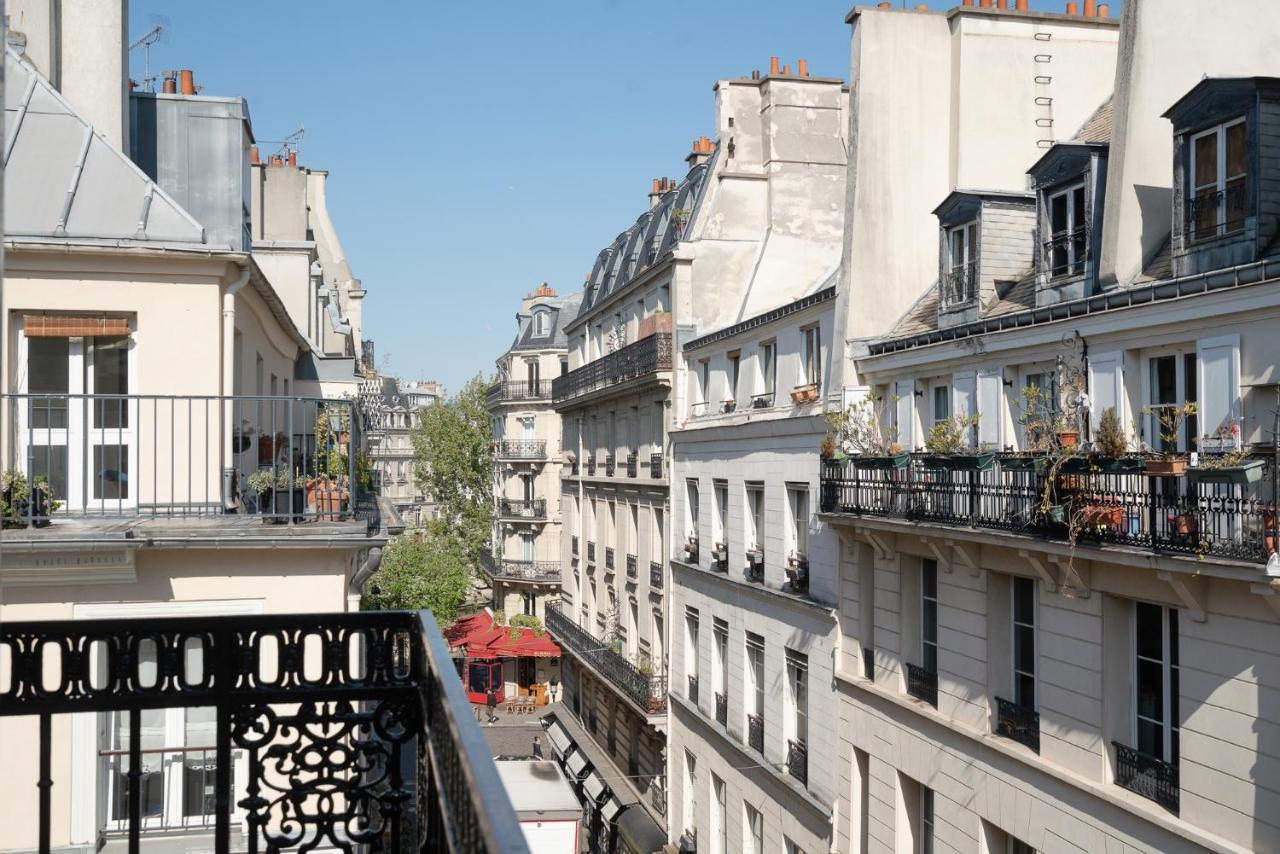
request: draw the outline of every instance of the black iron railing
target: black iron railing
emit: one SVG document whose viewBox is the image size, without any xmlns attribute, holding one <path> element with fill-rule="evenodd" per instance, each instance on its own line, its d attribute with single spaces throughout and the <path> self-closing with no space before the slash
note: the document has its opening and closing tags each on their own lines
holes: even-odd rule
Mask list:
<svg viewBox="0 0 1280 854">
<path fill-rule="evenodd" d="M 1116 766 L 1115 783 L 1147 798 L 1176 813 L 1179 809 L 1180 791 L 1178 769 L 1176 765 L 1148 755 L 1118 742 L 1112 742 L 1116 752 Z"/>
<path fill-rule="evenodd" d="M 764 744 L 764 721 L 763 716 L 749 713 L 747 716 L 747 736 L 748 746 L 763 754 Z"/>
<path fill-rule="evenodd" d="M 696 706 L 698 702 L 699 679 L 697 675 L 687 675 L 687 698 L 691 704 Z"/>
<path fill-rule="evenodd" d="M 715 692 L 715 718 L 718 723 L 722 725 L 727 725 L 727 698 L 726 694 L 719 692 Z"/>
<path fill-rule="evenodd" d="M 499 516 L 503 518 L 531 519 L 537 520 L 546 518 L 546 499 L 514 499 L 502 498 L 499 502 Z"/>
<path fill-rule="evenodd" d="M 807 744 L 802 740 L 787 739 L 786 765 L 788 773 L 802 784 L 807 785 Z"/>
<path fill-rule="evenodd" d="M 552 387 L 552 398 L 555 403 L 561 403 L 591 392 L 657 372 L 671 370 L 672 354 L 672 337 L 670 333 L 656 333 L 608 354 L 553 380 Z"/>
<path fill-rule="evenodd" d="M 631 452 L 626 456 L 625 461 L 626 475 L 629 479 L 638 477 L 638 452 Z"/>
<path fill-rule="evenodd" d="M 212 778 L 205 803 L 213 818 L 213 851 L 226 854 L 231 850 L 234 809 L 241 807 L 251 850 L 303 849 L 318 846 L 344 851 L 527 852 L 524 837 L 442 637 L 430 612 L 367 612 L 326 614 L 7 622 L 0 629 L 0 642 L 11 662 L 7 687 L 0 694 L 0 717 L 29 715 L 38 718 L 38 742 L 34 746 L 37 809 L 30 818 L 39 850 L 50 851 L 55 794 L 69 783 L 54 779 L 52 716 L 71 713 L 128 713 L 126 793 L 122 805 L 129 850 L 140 851 L 144 817 L 142 711 L 178 707 L 213 708 Z"/>
<path fill-rule="evenodd" d="M 930 704 L 936 708 L 938 703 L 938 684 L 937 673 L 916 665 L 907 663 L 906 667 L 907 671 L 907 690 L 909 695 Z"/>
<path fill-rule="evenodd" d="M 1243 229 L 1249 213 L 1248 180 L 1240 179 L 1223 190 L 1202 192 L 1186 200 L 1186 232 L 1191 241 L 1203 240 L 1232 233 Z"/>
<path fill-rule="evenodd" d="M 776 393 L 774 390 L 752 395 L 751 400 L 751 409 L 759 409 L 768 408 L 774 406 Z"/>
<path fill-rule="evenodd" d="M 653 479 L 662 479 L 663 475 L 663 453 L 652 453 L 650 456 L 650 477 Z"/>
<path fill-rule="evenodd" d="M 626 557 L 626 575 L 629 580 L 636 580 L 638 577 L 637 556 L 629 553 Z"/>
<path fill-rule="evenodd" d="M 495 458 L 503 460 L 541 460 L 546 459 L 546 441 L 526 441 L 504 440 L 496 443 L 495 450 Z"/>
<path fill-rule="evenodd" d="M 587 541 L 587 557 L 588 561 L 594 563 L 596 559 L 596 543 L 593 541 Z"/>
<path fill-rule="evenodd" d="M 977 293 L 977 266 L 975 261 L 971 261 L 965 264 L 951 268 L 942 275 L 940 293 L 943 308 L 948 308 L 968 304 L 975 300 Z"/>
<path fill-rule="evenodd" d="M 355 400 L 268 396 L 0 394 L 0 429 L 5 434 L 0 470 L 18 477 L 18 498 L 12 500 L 10 477 L 5 478 L 6 523 L 41 527 L 64 517 L 170 517 L 253 516 L 276 522 L 337 521 L 352 518 L 360 485 L 355 467 L 362 419 Z"/>
<path fill-rule="evenodd" d="M 552 393 L 552 380 L 542 380 L 533 382 L 523 381 L 499 382 L 492 385 L 486 390 L 486 404 L 490 405 L 505 401 L 523 401 L 545 399 L 550 398 Z"/>
<path fill-rule="evenodd" d="M 1250 457 L 1250 464 L 1260 466 L 1255 480 L 1241 483 L 1219 482 L 1222 477 L 1153 477 L 1141 469 L 1146 460 L 1133 461 L 1139 471 L 1116 470 L 1121 464 L 1091 462 L 1085 457 L 1071 458 L 1054 473 L 1042 467 L 1031 455 L 995 454 L 987 471 L 940 467 L 937 457 L 916 453 L 903 469 L 868 469 L 852 463 L 824 463 L 820 474 L 823 512 L 898 518 L 947 526 L 1004 530 L 1068 541 L 1072 521 L 1076 523 L 1076 541 L 1083 545 L 1113 544 L 1167 553 L 1178 553 L 1262 563 L 1277 551 L 1278 534 L 1273 464 L 1269 458 Z M 1045 501 L 1047 479 L 1054 478 L 1048 506 Z"/>
<path fill-rule="evenodd" d="M 482 570 L 493 579 L 513 580 L 546 583 L 558 582 L 561 577 L 560 561 L 515 560 L 487 555 L 482 555 L 481 562 Z"/>
<path fill-rule="evenodd" d="M 727 543 L 722 542 L 714 544 L 711 554 L 711 567 L 714 571 L 723 572 L 727 572 L 728 566 L 728 548 Z"/>
<path fill-rule="evenodd" d="M 611 547 L 606 547 L 604 551 L 604 563 L 606 570 L 613 571 L 615 567 L 615 550 Z"/>
<path fill-rule="evenodd" d="M 592 455 L 588 455 L 586 462 L 586 470 L 587 476 L 595 476 L 597 466 L 595 457 Z"/>
<path fill-rule="evenodd" d="M 575 556 L 579 555 L 580 551 L 579 546 L 579 538 L 576 534 L 571 537 L 571 554 Z"/>
<path fill-rule="evenodd" d="M 997 709 L 997 720 L 996 733 L 1025 745 L 1037 753 L 1040 751 L 1040 717 L 1038 711 L 1001 698 L 996 697 Z"/>
<path fill-rule="evenodd" d="M 611 454 L 605 456 L 604 464 L 605 474 L 606 477 L 611 477 L 615 476 L 616 470 L 615 457 Z"/>
<path fill-rule="evenodd" d="M 1042 249 L 1043 269 L 1047 277 L 1052 278 L 1079 275 L 1083 273 L 1090 256 L 1089 230 L 1085 225 L 1070 231 L 1065 231 L 1055 234 L 1049 239 L 1043 242 Z"/>
<path fill-rule="evenodd" d="M 873 647 L 862 645 L 862 654 L 863 674 L 866 679 L 870 680 L 874 680 L 875 670 L 875 652 Z"/>
<path fill-rule="evenodd" d="M 746 564 L 743 570 L 743 576 L 745 580 L 754 583 L 763 583 L 764 579 L 765 565 L 765 556 L 762 548 L 749 549 L 746 553 Z"/>
<path fill-rule="evenodd" d="M 593 667 L 603 680 L 614 686 L 649 714 L 663 714 L 667 705 L 666 676 L 648 675 L 581 626 L 557 604 L 551 603 L 546 608 L 546 627 L 566 651 Z"/>
<path fill-rule="evenodd" d="M 650 587 L 661 590 L 664 586 L 664 578 L 663 565 L 658 562 L 650 562 Z"/>
</svg>

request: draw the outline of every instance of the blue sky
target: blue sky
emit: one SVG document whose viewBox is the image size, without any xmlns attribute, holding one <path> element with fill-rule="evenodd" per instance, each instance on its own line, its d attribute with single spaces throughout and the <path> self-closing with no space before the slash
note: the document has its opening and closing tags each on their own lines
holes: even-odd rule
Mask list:
<svg viewBox="0 0 1280 854">
<path fill-rule="evenodd" d="M 718 2 L 579 0 L 528 2 L 243 2 L 239 0 L 130 0 L 131 36 L 142 35 L 158 12 L 170 19 L 170 38 L 152 49 L 151 69 L 192 68 L 208 94 L 246 96 L 259 140 L 277 140 L 302 125 L 301 163 L 330 171 L 329 206 L 353 269 L 367 287 L 365 334 L 377 342 L 379 368 L 408 378 L 439 379 L 452 392 L 479 370 L 487 375 L 514 335 L 514 315 L 521 297 L 545 280 L 562 293 L 579 288 L 597 253 L 643 211 L 652 177 L 682 177 L 691 140 L 712 133 L 714 81 L 767 68 L 771 54 L 790 65 L 805 57 L 813 75 L 848 78 L 849 0 L 722 0 Z M 1032 9 L 1062 11 L 1062 0 L 1031 0 Z M 141 77 L 141 50 L 132 54 L 134 77 Z M 930 2 L 937 9 L 957 2 Z"/>
</svg>

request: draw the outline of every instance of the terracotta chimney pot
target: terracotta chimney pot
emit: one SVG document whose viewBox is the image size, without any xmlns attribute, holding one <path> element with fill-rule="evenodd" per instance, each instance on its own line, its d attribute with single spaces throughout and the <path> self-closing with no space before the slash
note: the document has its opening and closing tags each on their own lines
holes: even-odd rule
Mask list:
<svg viewBox="0 0 1280 854">
<path fill-rule="evenodd" d="M 992 8 L 992 0 L 979 0 L 979 4 L 980 8 Z"/>
<path fill-rule="evenodd" d="M 196 95 L 193 72 L 189 69 L 183 69 L 179 71 L 179 89 L 182 95 Z"/>
<path fill-rule="evenodd" d="M 260 155 L 258 147 L 255 145 L 251 146 L 250 154 L 251 164 L 260 164 Z"/>
<path fill-rule="evenodd" d="M 1015 0 L 1015 7 L 1017 11 L 1024 11 L 1024 12 L 1028 10 L 1028 0 Z"/>
<path fill-rule="evenodd" d="M 1096 0 L 1084 0 L 1083 13 L 1085 17 L 1096 17 Z"/>
<path fill-rule="evenodd" d="M 290 167 L 297 167 L 297 154 L 296 150 L 291 150 L 288 155 L 287 162 Z"/>
<path fill-rule="evenodd" d="M 920 4 L 914 7 L 916 11 L 920 12 L 929 11 L 929 6 L 926 4 Z"/>
<path fill-rule="evenodd" d="M 1101 18 L 1109 18 L 1109 5 L 1104 3 L 1098 5 L 1097 10 L 1097 16 Z"/>
<path fill-rule="evenodd" d="M 162 84 L 162 93 L 169 94 L 176 94 L 177 90 L 177 83 L 175 78 L 171 77 L 164 77 Z"/>
<path fill-rule="evenodd" d="M 962 5 L 966 7 L 972 7 L 974 4 L 974 0 L 962 0 Z"/>
<path fill-rule="evenodd" d="M 770 68 L 769 75 L 776 75 L 780 73 L 779 57 L 774 56 L 770 58 Z"/>
<path fill-rule="evenodd" d="M 1076 2 L 1067 2 L 1065 8 L 1065 15 L 1075 16 L 1079 14 L 1078 5 Z"/>
<path fill-rule="evenodd" d="M 1002 10 L 1007 9 L 1007 0 L 996 0 L 996 8 Z"/>
<path fill-rule="evenodd" d="M 807 64 L 807 60 L 801 59 L 798 62 L 798 76 L 802 77 L 807 77 L 809 76 Z"/>
<path fill-rule="evenodd" d="M 887 1 L 878 3 L 877 8 L 882 9 L 892 9 L 892 3 Z"/>
</svg>

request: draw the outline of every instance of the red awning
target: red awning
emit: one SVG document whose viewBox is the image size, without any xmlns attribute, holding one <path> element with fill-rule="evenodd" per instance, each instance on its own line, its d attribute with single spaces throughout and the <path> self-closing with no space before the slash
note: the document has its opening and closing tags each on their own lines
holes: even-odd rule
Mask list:
<svg viewBox="0 0 1280 854">
<path fill-rule="evenodd" d="M 461 649 L 467 658 L 478 659 L 533 657 L 558 657 L 562 651 L 545 633 L 541 634 L 527 627 L 513 629 L 496 624 L 487 613 L 463 616 L 444 633 L 451 649 Z"/>
</svg>

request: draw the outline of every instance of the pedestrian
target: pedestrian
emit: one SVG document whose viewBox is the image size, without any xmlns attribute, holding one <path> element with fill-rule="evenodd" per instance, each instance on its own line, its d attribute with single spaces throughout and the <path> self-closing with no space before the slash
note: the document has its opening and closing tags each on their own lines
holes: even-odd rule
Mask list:
<svg viewBox="0 0 1280 854">
<path fill-rule="evenodd" d="M 488 724 L 493 724 L 497 719 L 495 712 L 497 704 L 497 699 L 496 692 L 491 688 L 487 693 L 486 703 L 488 715 Z"/>
<path fill-rule="evenodd" d="M 540 735 L 534 734 L 532 742 L 532 754 L 535 759 L 543 759 L 542 745 Z"/>
</svg>

